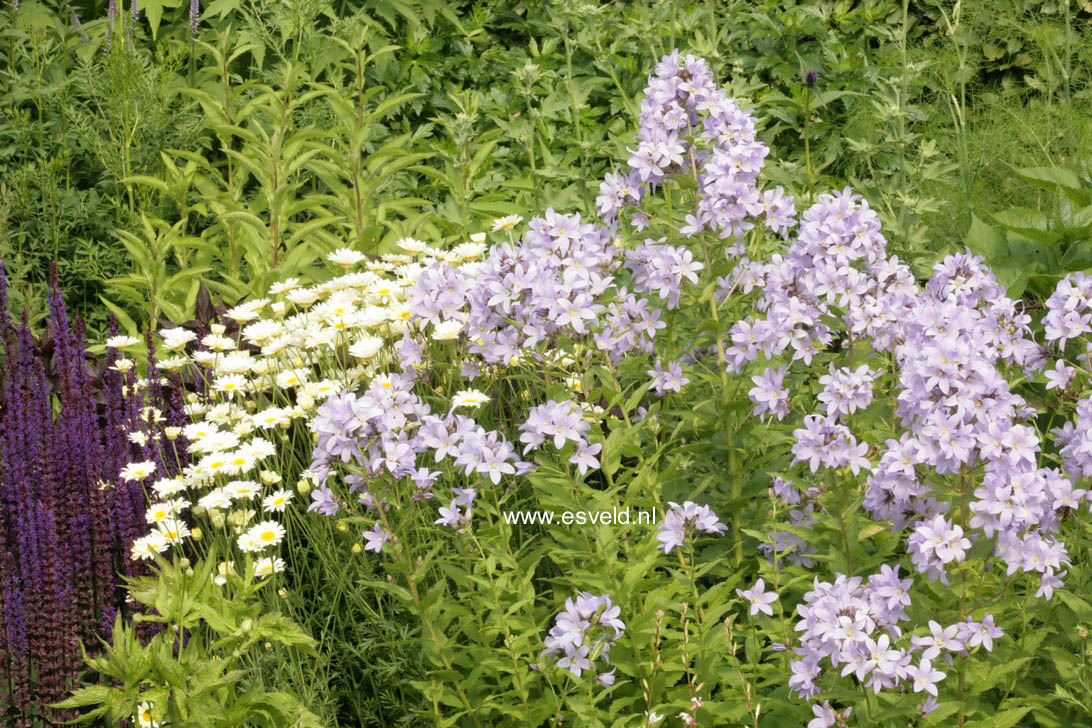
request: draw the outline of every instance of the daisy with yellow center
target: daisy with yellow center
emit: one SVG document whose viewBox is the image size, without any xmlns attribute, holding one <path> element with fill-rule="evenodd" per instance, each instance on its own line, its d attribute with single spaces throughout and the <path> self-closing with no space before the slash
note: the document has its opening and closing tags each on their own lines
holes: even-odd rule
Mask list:
<svg viewBox="0 0 1092 728">
<path fill-rule="evenodd" d="M 285 567 L 284 561 L 277 557 L 263 557 L 254 562 L 254 570 L 255 576 L 260 578 L 269 576 L 283 571 Z"/>
<path fill-rule="evenodd" d="M 120 474 L 123 479 L 127 481 L 142 481 L 155 472 L 157 465 L 152 461 L 141 461 L 143 462 L 130 463 L 123 468 Z"/>
<path fill-rule="evenodd" d="M 157 529 L 160 535 L 169 544 L 178 544 L 186 537 L 190 535 L 190 529 L 185 523 L 177 520 L 171 520 L 157 524 Z"/>
<path fill-rule="evenodd" d="M 261 551 L 266 548 L 278 545 L 284 539 L 285 531 L 283 526 L 275 521 L 263 521 L 250 528 L 237 539 L 237 544 L 242 551 L 247 552 Z"/>
<path fill-rule="evenodd" d="M 134 560 L 148 560 L 167 549 L 168 543 L 159 531 L 153 531 L 147 535 L 139 538 L 134 541 L 131 547 L 131 558 Z"/>
<path fill-rule="evenodd" d="M 266 497 L 263 501 L 263 509 L 267 512 L 283 512 L 288 504 L 295 495 L 290 491 L 285 489 L 280 489 Z"/>
<path fill-rule="evenodd" d="M 152 712 L 153 708 L 152 704 L 147 702 L 142 702 L 138 705 L 137 716 L 137 723 L 140 728 L 158 728 L 159 723 L 154 720 Z"/>
<path fill-rule="evenodd" d="M 126 350 L 141 343 L 140 339 L 136 337 L 123 335 L 109 337 L 106 342 L 106 347 L 116 349 L 120 351 Z"/>
<path fill-rule="evenodd" d="M 473 408 L 490 401 L 490 397 L 481 391 L 473 389 L 468 389 L 456 393 L 452 399 L 452 408 Z"/>
</svg>

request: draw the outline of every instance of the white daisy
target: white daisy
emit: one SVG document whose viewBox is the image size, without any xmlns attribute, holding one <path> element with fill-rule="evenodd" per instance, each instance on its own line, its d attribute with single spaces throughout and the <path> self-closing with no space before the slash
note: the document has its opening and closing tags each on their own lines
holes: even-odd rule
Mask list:
<svg viewBox="0 0 1092 728">
<path fill-rule="evenodd" d="M 493 232 L 510 231 L 524 219 L 521 215 L 514 214 L 495 219 L 493 222 L 492 230 Z"/>
<path fill-rule="evenodd" d="M 254 573 L 257 578 L 266 577 L 283 571 L 285 567 L 284 561 L 278 557 L 264 557 L 254 561 Z"/>
<path fill-rule="evenodd" d="M 340 248 L 327 255 L 327 260 L 335 264 L 345 268 L 351 268 L 367 258 L 363 253 L 346 248 Z"/>
<path fill-rule="evenodd" d="M 294 495 L 292 491 L 285 489 L 280 489 L 267 496 L 263 501 L 263 509 L 267 512 L 283 512 L 289 502 L 293 499 Z"/>
<path fill-rule="evenodd" d="M 109 337 L 106 342 L 106 347 L 123 351 L 141 343 L 140 339 L 136 337 L 123 335 Z"/>
<path fill-rule="evenodd" d="M 120 474 L 123 479 L 127 481 L 143 481 L 150 475 L 155 472 L 157 465 L 152 461 L 144 461 L 140 462 L 127 464 L 122 470 Z"/>
<path fill-rule="evenodd" d="M 468 389 L 457 392 L 452 399 L 452 408 L 468 407 L 473 408 L 490 401 L 490 397 L 481 391 L 474 389 Z"/>
</svg>

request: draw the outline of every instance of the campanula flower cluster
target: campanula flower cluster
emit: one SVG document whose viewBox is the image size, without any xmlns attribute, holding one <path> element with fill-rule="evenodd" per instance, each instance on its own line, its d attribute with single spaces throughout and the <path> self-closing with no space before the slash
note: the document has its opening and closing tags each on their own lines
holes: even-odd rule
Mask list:
<svg viewBox="0 0 1092 728">
<path fill-rule="evenodd" d="M 581 592 L 566 600 L 564 611 L 558 614 L 545 640 L 546 647 L 539 657 L 557 656 L 557 667 L 569 670 L 575 677 L 580 677 L 582 672 L 601 669 L 595 666 L 600 660 L 608 666 L 611 646 L 623 637 L 625 625 L 619 617 L 621 610 L 606 594 L 597 596 L 586 592 Z M 601 684 L 610 686 L 614 680 L 613 671 L 604 671 L 598 674 L 597 678 Z"/>
</svg>

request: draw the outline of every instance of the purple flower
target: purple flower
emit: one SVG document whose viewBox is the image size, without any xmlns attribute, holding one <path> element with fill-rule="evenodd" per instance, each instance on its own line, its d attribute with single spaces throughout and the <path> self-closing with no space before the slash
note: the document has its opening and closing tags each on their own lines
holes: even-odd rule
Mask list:
<svg viewBox="0 0 1092 728">
<path fill-rule="evenodd" d="M 816 472 L 820 465 L 829 468 L 848 466 L 855 475 L 862 468 L 871 469 L 871 465 L 866 456 L 868 449 L 867 443 L 859 443 L 846 426 L 837 423 L 836 418 L 817 415 L 806 415 L 803 419 L 804 427 L 793 431 L 796 441 L 792 447 L 795 462 L 808 462 L 811 472 Z"/>
<path fill-rule="evenodd" d="M 972 649 L 977 646 L 982 645 L 988 653 L 993 651 L 993 639 L 1003 636 L 1003 631 L 995 625 L 993 615 L 987 614 L 980 623 L 972 620 L 968 620 L 960 625 L 962 632 L 966 639 L 966 646 Z"/>
<path fill-rule="evenodd" d="M 391 536 L 383 530 L 379 523 L 375 523 L 371 531 L 366 530 L 361 534 L 366 541 L 364 548 L 365 551 L 371 550 L 378 554 Z"/>
<path fill-rule="evenodd" d="M 579 677 L 583 670 L 587 670 L 591 668 L 591 662 L 587 657 L 591 648 L 587 645 L 581 645 L 566 651 L 563 657 L 558 660 L 557 665 L 561 668 L 570 670 L 574 676 Z"/>
<path fill-rule="evenodd" d="M 682 387 L 691 381 L 683 375 L 681 365 L 676 361 L 669 362 L 666 372 L 662 367 L 659 359 L 657 359 L 653 369 L 648 370 L 647 374 L 652 378 L 652 390 L 658 395 L 662 396 L 668 391 L 673 391 L 681 394 Z"/>
<path fill-rule="evenodd" d="M 324 486 L 315 487 L 311 492 L 312 503 L 307 508 L 307 512 L 316 512 L 325 516 L 332 516 L 337 514 L 341 507 L 332 490 Z"/>
<path fill-rule="evenodd" d="M 919 571 L 927 573 L 934 579 L 938 576 L 944 581 L 944 567 L 947 563 L 964 561 L 966 550 L 972 546 L 970 540 L 964 537 L 962 528 L 951 523 L 939 515 L 930 521 L 918 526 L 908 539 L 908 550 L 915 565 Z"/>
<path fill-rule="evenodd" d="M 472 506 L 477 494 L 476 490 L 472 488 L 461 489 L 457 488 L 453 490 L 457 496 L 451 501 L 449 506 L 439 508 L 440 517 L 433 522 L 437 524 L 444 525 L 454 528 L 461 528 L 470 522 L 472 511 Z M 465 507 L 465 511 L 460 511 L 460 506 Z"/>
<path fill-rule="evenodd" d="M 829 701 L 825 701 L 820 705 L 813 705 L 812 710 L 814 718 L 808 722 L 807 728 L 830 728 L 838 724 L 845 725 L 845 721 L 849 718 L 852 713 L 852 707 L 848 707 L 844 711 L 840 713 L 831 707 Z"/>
<path fill-rule="evenodd" d="M 750 609 L 749 613 L 752 617 L 760 611 L 771 616 L 774 614 L 770 605 L 774 602 L 778 600 L 778 595 L 774 592 L 766 592 L 764 580 L 760 577 L 751 589 L 745 590 L 736 589 L 737 594 L 745 601 L 750 604 Z"/>
<path fill-rule="evenodd" d="M 521 434 L 520 441 L 526 443 L 524 453 L 535 449 L 549 438 L 553 438 L 554 446 L 560 450 L 568 439 L 576 443 L 584 443 L 583 434 L 590 428 L 590 424 L 584 421 L 580 407 L 571 401 L 551 401 L 530 409 L 527 420 L 519 427 Z"/>
<path fill-rule="evenodd" d="M 872 384 L 878 374 L 865 364 L 852 371 L 848 368 L 836 369 L 832 363 L 828 374 L 819 379 L 819 384 L 825 388 L 818 396 L 819 401 L 823 403 L 826 413 L 832 416 L 847 415 L 866 407 L 873 401 Z"/>
<path fill-rule="evenodd" d="M 911 680 L 914 692 L 920 692 L 925 691 L 937 698 L 938 695 L 936 684 L 945 678 L 946 674 L 937 670 L 932 667 L 931 660 L 927 658 L 923 658 L 917 667 L 912 665 L 906 668 L 907 677 Z"/>
<path fill-rule="evenodd" d="M 727 530 L 727 526 L 721 522 L 709 506 L 686 501 L 683 505 L 671 502 L 663 520 L 658 528 L 657 538 L 660 542 L 659 548 L 665 553 L 669 553 L 674 548 L 683 544 L 693 532 L 720 534 Z"/>
<path fill-rule="evenodd" d="M 925 659 L 934 660 L 944 652 L 961 652 L 965 647 L 964 640 L 960 639 L 960 625 L 951 625 L 945 628 L 935 621 L 929 620 L 930 635 L 920 637 L 916 635 L 912 636 L 912 644 L 917 648 L 925 648 L 921 656 Z"/>
<path fill-rule="evenodd" d="M 780 422 L 789 412 L 789 393 L 783 383 L 787 368 L 785 364 L 776 369 L 771 367 L 764 370 L 762 374 L 751 378 L 755 386 L 748 392 L 748 396 L 755 406 L 753 411 L 754 415 L 764 418 L 766 414 L 774 415 Z"/>
<path fill-rule="evenodd" d="M 602 443 L 597 443 L 589 445 L 583 442 L 579 442 L 575 453 L 569 458 L 569 462 L 577 467 L 582 477 L 590 469 L 597 469 L 600 465 L 599 459 L 596 457 L 602 449 Z"/>
<path fill-rule="evenodd" d="M 557 662 L 558 667 L 568 670 L 578 677 L 586 670 L 591 670 L 593 662 L 601 659 L 609 663 L 609 653 L 611 645 L 621 639 L 625 629 L 624 623 L 619 619 L 620 608 L 613 604 L 609 596 L 596 596 L 586 592 L 580 592 L 574 598 L 566 599 L 565 610 L 558 614 L 554 624 L 545 640 L 545 647 L 540 656 L 563 655 Z M 614 684 L 613 670 L 597 677 L 601 684 L 607 685 Z"/>
</svg>

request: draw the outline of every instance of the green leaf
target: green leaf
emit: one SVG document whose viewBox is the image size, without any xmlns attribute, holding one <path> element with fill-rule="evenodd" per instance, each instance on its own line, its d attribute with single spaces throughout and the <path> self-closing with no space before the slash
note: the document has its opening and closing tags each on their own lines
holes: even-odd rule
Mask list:
<svg viewBox="0 0 1092 728">
<path fill-rule="evenodd" d="M 71 697 L 61 702 L 50 706 L 59 709 L 67 709 L 78 708 L 102 704 L 107 700 L 110 695 L 112 689 L 106 686 L 100 685 L 94 685 L 77 690 Z"/>
<path fill-rule="evenodd" d="M 965 724 L 966 728 L 1012 728 L 1031 710 L 1031 706 L 1026 706 L 1007 710 L 995 713 L 988 719 L 970 722 Z"/>
<path fill-rule="evenodd" d="M 109 310 L 117 317 L 118 321 L 129 335 L 135 336 L 139 336 L 139 328 L 130 316 L 122 309 L 101 295 L 100 299 Z"/>
<path fill-rule="evenodd" d="M 1050 223 L 1046 214 L 1030 208 L 1014 207 L 995 213 L 991 216 L 997 224 L 1006 229 L 1024 236 L 1034 241 L 1048 245 L 1055 243 L 1061 238 L 1061 233 L 1050 229 Z"/>
<path fill-rule="evenodd" d="M 1008 256 L 1008 249 L 1005 235 L 1001 232 L 985 223 L 972 213 L 972 219 L 970 227 L 964 240 L 964 244 L 974 252 L 984 257 L 989 262 Z"/>
<path fill-rule="evenodd" d="M 1065 604 L 1075 615 L 1081 622 L 1092 622 L 1092 606 L 1083 599 L 1065 590 L 1056 590 L 1055 592 Z"/>
<path fill-rule="evenodd" d="M 221 18 L 237 10 L 240 4 L 240 0 L 214 0 L 206 6 L 203 13 L 201 14 L 203 18 L 210 18 L 214 17 Z"/>
<path fill-rule="evenodd" d="M 1079 190 L 1083 188 L 1081 181 L 1077 174 L 1068 169 L 1055 167 L 1030 167 L 1015 170 L 1016 175 L 1022 179 L 1042 188 L 1050 190 L 1059 187 L 1075 190 Z"/>
</svg>

